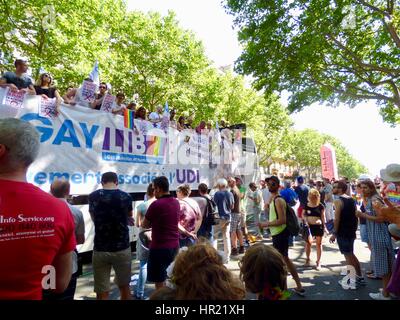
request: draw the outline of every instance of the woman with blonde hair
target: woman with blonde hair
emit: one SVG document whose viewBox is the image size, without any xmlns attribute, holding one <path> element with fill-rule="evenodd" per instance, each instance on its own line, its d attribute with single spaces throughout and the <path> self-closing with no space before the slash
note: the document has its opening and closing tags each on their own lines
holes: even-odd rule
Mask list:
<svg viewBox="0 0 400 320">
<path fill-rule="evenodd" d="M 257 295 L 258 300 L 286 300 L 290 295 L 287 291 L 287 268 L 284 260 L 282 256 L 274 247 L 259 243 L 258 244 L 251 246 L 246 252 L 240 263 L 240 278 L 245 284 L 247 290 Z"/>
<path fill-rule="evenodd" d="M 322 238 L 326 230 L 325 223 L 325 217 L 324 215 L 325 209 L 324 205 L 320 201 L 320 192 L 316 189 L 310 189 L 308 196 L 308 202 L 303 211 L 304 217 L 304 223 L 306 227 L 308 227 L 309 232 L 305 239 L 306 245 L 305 249 L 306 253 L 306 259 L 305 266 L 310 266 L 310 256 L 312 243 L 314 237 L 316 241 L 317 258 L 315 269 L 319 271 L 320 265 L 320 261 L 322 253 Z"/>
<path fill-rule="evenodd" d="M 245 290 L 242 284 L 223 264 L 222 258 L 217 251 L 208 242 L 204 241 L 196 244 L 179 253 L 175 260 L 172 272 L 171 281 L 175 288 L 170 290 L 176 300 L 243 300 L 245 297 Z M 157 299 L 159 295 L 153 295 L 150 299 Z"/>
</svg>

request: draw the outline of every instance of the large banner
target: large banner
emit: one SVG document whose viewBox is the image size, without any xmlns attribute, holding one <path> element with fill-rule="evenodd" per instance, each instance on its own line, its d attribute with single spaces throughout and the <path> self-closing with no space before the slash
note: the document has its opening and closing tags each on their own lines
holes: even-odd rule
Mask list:
<svg viewBox="0 0 400 320">
<path fill-rule="evenodd" d="M 215 172 L 221 166 L 218 162 L 231 146 L 225 141 L 223 153 L 217 148 L 210 155 L 211 145 L 218 145 L 214 132 L 199 134 L 192 130 L 180 132 L 170 127 L 167 133 L 163 130 L 154 127 L 147 121 L 135 119 L 135 127 L 139 130 L 125 129 L 123 116 L 95 110 L 78 105 L 72 106 L 62 104 L 58 116 L 44 117 L 40 96 L 26 96 L 23 102 L 23 107 L 16 108 L 0 103 L 0 118 L 17 117 L 34 125 L 40 133 L 41 148 L 38 158 L 30 167 L 28 173 L 28 181 L 47 191 L 54 179 L 65 178 L 71 182 L 71 194 L 87 194 L 101 187 L 101 174 L 107 171 L 117 172 L 121 189 L 128 192 L 145 192 L 148 184 L 157 176 L 164 175 L 169 179 L 172 189 L 183 183 L 189 183 L 193 189 L 197 189 L 198 184 L 203 182 L 211 186 L 216 177 Z M 0 88 L 0 97 L 5 94 Z M 211 160 L 218 165 L 211 165 Z"/>
<path fill-rule="evenodd" d="M 322 146 L 320 150 L 321 162 L 322 174 L 323 178 L 327 178 L 330 180 L 334 179 L 337 180 L 338 178 L 338 174 L 336 160 L 335 149 L 329 144 L 327 143 Z"/>
</svg>

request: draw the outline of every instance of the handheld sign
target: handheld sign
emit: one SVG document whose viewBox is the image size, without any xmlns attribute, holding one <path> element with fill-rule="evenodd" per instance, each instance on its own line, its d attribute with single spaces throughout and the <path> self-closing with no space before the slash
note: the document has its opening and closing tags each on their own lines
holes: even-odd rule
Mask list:
<svg viewBox="0 0 400 320">
<path fill-rule="evenodd" d="M 96 85 L 95 83 L 88 81 L 84 81 L 82 86 L 82 90 L 81 93 L 83 101 L 87 102 L 91 102 L 95 99 Z"/>
<path fill-rule="evenodd" d="M 115 102 L 116 97 L 112 95 L 107 93 L 104 97 L 102 103 L 100 110 L 106 112 L 111 112 L 113 108 L 114 100 Z"/>
<path fill-rule="evenodd" d="M 39 105 L 39 115 L 43 117 L 49 118 L 53 118 L 58 115 L 57 114 L 56 103 L 56 98 L 48 99 L 41 97 L 41 99 Z"/>
<path fill-rule="evenodd" d="M 4 104 L 12 107 L 17 109 L 21 109 L 23 107 L 23 103 L 25 98 L 26 92 L 22 91 L 12 91 L 8 89 L 6 95 L 5 94 Z"/>
</svg>

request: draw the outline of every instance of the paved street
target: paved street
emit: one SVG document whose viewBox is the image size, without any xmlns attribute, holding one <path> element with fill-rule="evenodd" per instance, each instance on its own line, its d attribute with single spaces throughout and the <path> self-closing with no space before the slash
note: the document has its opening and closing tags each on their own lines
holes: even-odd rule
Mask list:
<svg viewBox="0 0 400 320">
<path fill-rule="evenodd" d="M 323 242 L 322 268 L 318 271 L 311 267 L 302 267 L 305 261 L 304 244 L 303 240 L 295 241 L 294 247 L 290 248 L 289 255 L 298 268 L 299 275 L 306 290 L 306 297 L 300 297 L 294 294 L 292 295 L 291 299 L 296 300 L 304 299 L 309 300 L 369 300 L 368 292 L 377 292 L 382 285 L 380 280 L 373 280 L 366 278 L 367 286 L 359 288 L 356 290 L 345 290 L 338 284 L 338 280 L 341 279 L 340 272 L 344 265 L 344 260 L 338 249 L 337 244 L 329 244 L 329 237 L 324 237 Z M 91 264 L 85 264 L 83 276 L 78 279 L 78 284 L 75 299 L 91 300 L 95 299 L 95 295 L 93 291 L 93 278 Z M 369 251 L 366 245 L 360 242 L 358 233 L 358 238 L 355 243 L 355 252 L 362 265 L 363 273 L 367 268 L 367 264 L 369 260 Z M 238 262 L 242 255 L 233 258 L 227 267 L 238 275 L 239 271 Z M 138 264 L 133 253 L 132 279 L 134 284 L 137 276 L 138 268 Z M 113 284 L 111 296 L 112 299 L 119 299 L 118 289 Z M 153 290 L 153 285 L 147 283 L 146 288 L 146 295 L 150 295 Z M 288 288 L 294 288 L 295 284 L 290 275 L 288 278 Z M 311 260 L 315 262 L 316 254 L 314 246 L 311 255 Z M 262 242 L 268 245 L 272 245 L 270 239 L 264 239 Z M 255 295 L 249 294 L 247 298 L 252 299 Z"/>
</svg>

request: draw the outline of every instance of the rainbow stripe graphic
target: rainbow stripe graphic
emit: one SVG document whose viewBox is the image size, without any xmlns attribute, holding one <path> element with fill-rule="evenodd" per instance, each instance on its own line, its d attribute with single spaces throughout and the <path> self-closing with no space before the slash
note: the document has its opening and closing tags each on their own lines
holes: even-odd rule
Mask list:
<svg viewBox="0 0 400 320">
<path fill-rule="evenodd" d="M 162 156 L 165 154 L 166 144 L 166 138 L 161 137 L 157 136 L 146 136 L 146 146 L 147 146 L 146 150 L 146 154 L 152 156 Z"/>
<path fill-rule="evenodd" d="M 386 195 L 389 200 L 390 201 L 394 204 L 396 205 L 400 205 L 400 193 L 398 192 L 392 191 L 388 191 Z"/>
<path fill-rule="evenodd" d="M 128 128 L 129 129 L 133 129 L 134 127 L 134 112 L 133 110 L 125 109 L 124 112 L 124 127 Z"/>
</svg>

